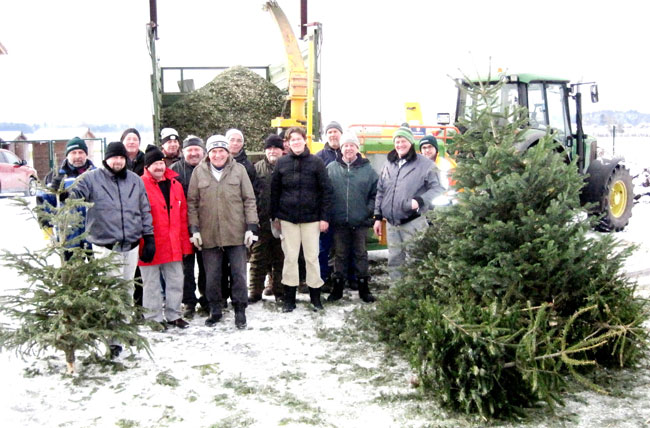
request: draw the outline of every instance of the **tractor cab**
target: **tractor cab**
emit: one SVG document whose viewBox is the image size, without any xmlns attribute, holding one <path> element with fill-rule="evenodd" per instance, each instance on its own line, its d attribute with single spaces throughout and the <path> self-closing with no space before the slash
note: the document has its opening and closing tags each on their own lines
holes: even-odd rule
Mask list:
<svg viewBox="0 0 650 428">
<path fill-rule="evenodd" d="M 612 231 L 622 230 L 627 224 L 631 215 L 633 194 L 631 178 L 621 159 L 597 159 L 597 143 L 595 138 L 585 135 L 582 124 L 582 99 L 581 86 L 590 85 L 591 102 L 598 102 L 598 88 L 593 82 L 571 84 L 569 80 L 559 78 L 526 73 L 509 75 L 503 74 L 485 79 L 478 79 L 472 83 L 481 81 L 488 85 L 503 82 L 495 104 L 499 112 L 504 113 L 507 109 L 517 106 L 528 108 L 528 126 L 523 130 L 520 140 L 517 144 L 519 150 L 524 151 L 535 144 L 550 131 L 563 148 L 568 162 L 576 158 L 579 170 L 585 177 L 585 185 L 581 192 L 581 202 L 594 204 L 592 214 L 602 216 L 598 226 L 599 230 Z M 473 109 L 473 103 L 485 101 L 472 99 L 467 89 L 471 83 L 460 79 L 458 83 L 459 90 L 456 109 L 456 124 L 461 118 L 471 122 L 473 111 L 482 110 L 481 105 L 477 109 Z M 465 131 L 459 126 L 461 132 Z"/>
</svg>

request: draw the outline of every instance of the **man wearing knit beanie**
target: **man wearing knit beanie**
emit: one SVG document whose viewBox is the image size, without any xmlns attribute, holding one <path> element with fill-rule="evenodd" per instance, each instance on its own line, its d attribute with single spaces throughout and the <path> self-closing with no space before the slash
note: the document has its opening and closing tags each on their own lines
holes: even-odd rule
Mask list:
<svg viewBox="0 0 650 428">
<path fill-rule="evenodd" d="M 66 193 L 60 195 L 61 200 L 57 200 L 57 192 L 62 189 L 68 189 L 84 172 L 96 169 L 93 163 L 88 157 L 88 149 L 84 140 L 74 136 L 66 145 L 66 158 L 59 168 L 51 170 L 45 178 L 45 185 L 48 191 L 37 190 L 36 201 L 38 205 L 45 205 L 45 209 L 48 210 L 48 205 L 54 207 L 58 206 L 64 203 Z M 53 230 L 52 225 L 44 219 L 38 218 L 47 238 L 52 239 L 58 231 Z M 67 231 L 67 241 L 69 242 L 84 232 L 85 228 L 85 222 L 84 222 L 74 231 Z M 91 244 L 84 240 L 71 246 L 71 248 L 76 247 L 91 249 Z M 86 218 L 86 208 L 81 206 L 78 210 L 82 217 Z M 69 260 L 74 253 L 66 251 L 64 254 L 65 259 Z"/>
<path fill-rule="evenodd" d="M 88 172 L 79 177 L 76 184 L 71 190 L 71 194 L 93 204 L 87 211 L 86 227 L 88 234 L 87 240 L 93 245 L 94 256 L 98 258 L 113 257 L 119 267 L 111 275 L 132 282 L 139 259 L 149 264 L 153 259 L 156 252 L 150 205 L 143 182 L 138 175 L 127 169 L 127 150 L 123 142 L 111 142 L 106 149 L 103 164 L 105 168 L 99 168 Z M 113 358 L 122 351 L 122 345 L 113 339 L 110 348 Z M 139 246 L 141 239 L 145 240 L 141 253 Z M 130 284 L 129 295 L 133 295 L 133 285 Z"/>
<path fill-rule="evenodd" d="M 154 239 L 156 250 L 153 260 L 147 261 L 142 260 L 138 263 L 141 272 L 143 284 L 143 306 L 145 310 L 145 319 L 158 322 L 164 331 L 168 325 L 184 329 L 190 326 L 181 316 L 181 305 L 183 293 L 183 256 L 192 253 L 188 229 L 186 200 L 181 183 L 176 179 L 177 174 L 166 166 L 163 152 L 154 145 L 150 145 L 145 152 L 145 171 L 142 177 L 150 204 L 154 230 Z M 165 293 L 163 297 L 161 283 L 161 276 L 165 282 Z M 147 244 L 144 240 L 140 245 L 144 250 Z"/>
<path fill-rule="evenodd" d="M 360 298 L 365 302 L 370 303 L 376 301 L 369 289 L 369 269 L 366 242 L 368 229 L 371 224 L 371 214 L 375 204 L 375 197 L 378 177 L 368 160 L 362 157 L 359 152 L 359 141 L 354 133 L 345 133 L 341 138 L 341 157 L 327 166 L 327 172 L 332 184 L 333 192 L 333 208 L 332 221 L 334 232 L 333 242 L 334 250 L 334 272 L 332 276 L 333 288 L 332 292 L 328 298 L 330 302 L 340 300 L 343 296 L 343 290 L 346 278 L 350 281 L 349 274 L 352 266 Z"/>
<path fill-rule="evenodd" d="M 159 148 L 154 145 L 149 145 L 145 152 L 145 171 L 151 165 L 155 162 L 160 161 L 165 159 L 165 155 Z"/>
<path fill-rule="evenodd" d="M 127 168 L 140 176 L 144 173 L 144 152 L 140 151 L 141 138 L 138 130 L 134 128 L 128 128 L 123 133 L 120 140 L 125 146 L 127 153 Z"/>
<path fill-rule="evenodd" d="M 340 140 L 343 130 L 340 124 L 335 121 L 331 121 L 325 128 L 326 142 L 324 148 L 315 154 L 324 162 L 325 166 L 326 166 L 340 156 Z"/>
<path fill-rule="evenodd" d="M 438 155 L 438 147 L 436 138 L 432 135 L 428 135 L 420 139 L 419 146 L 420 152 L 426 157 L 435 163 Z"/>
<path fill-rule="evenodd" d="M 78 137 L 73 138 L 67 142 L 66 147 L 66 153 L 65 151 L 66 157 L 71 151 L 76 150 L 82 150 L 87 156 L 88 154 L 88 148 L 84 140 Z"/>
<path fill-rule="evenodd" d="M 410 129 L 403 126 L 396 130 L 393 136 L 394 149 L 387 156 L 387 160 L 381 173 L 377 188 L 374 216 L 375 220 L 373 227 L 376 236 L 382 236 L 382 220 L 387 219 L 387 237 L 389 254 L 388 261 L 389 275 L 393 281 L 401 279 L 402 274 L 399 267 L 404 264 L 407 255 L 405 243 L 427 227 L 425 213 L 431 208 L 433 199 L 444 192 L 433 162 L 423 156 L 416 153 L 415 148 L 416 141 Z"/>
<path fill-rule="evenodd" d="M 210 315 L 205 321 L 205 326 L 214 327 L 221 319 L 225 297 L 222 293 L 221 282 L 224 258 L 230 262 L 232 276 L 232 293 L 231 298 L 235 314 L 235 326 L 240 329 L 246 327 L 246 318 L 245 309 L 248 303 L 246 269 L 247 255 L 246 248 L 251 246 L 257 239 L 258 223 L 254 190 L 244 166 L 236 162 L 230 154 L 225 137 L 220 135 L 212 135 L 207 142 L 208 156 L 201 161 L 193 171 L 188 190 L 188 210 L 189 226 L 192 236 L 190 240 L 197 249 L 203 251 L 202 255 L 206 272 L 206 295 L 209 303 Z"/>
</svg>

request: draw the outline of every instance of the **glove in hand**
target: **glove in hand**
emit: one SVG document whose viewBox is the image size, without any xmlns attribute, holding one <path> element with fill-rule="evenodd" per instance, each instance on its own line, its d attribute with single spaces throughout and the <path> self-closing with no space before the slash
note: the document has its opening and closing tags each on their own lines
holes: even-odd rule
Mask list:
<svg viewBox="0 0 650 428">
<path fill-rule="evenodd" d="M 190 239 L 190 241 L 198 250 L 202 250 L 202 239 L 200 233 L 201 232 L 195 232 Z"/>
<path fill-rule="evenodd" d="M 244 243 L 247 248 L 250 248 L 254 242 L 258 241 L 258 236 L 252 233 L 254 232 L 250 231 L 246 231 L 245 234 L 244 239 Z"/>
<path fill-rule="evenodd" d="M 146 235 L 142 238 L 144 239 L 144 243 L 141 255 L 140 260 L 145 263 L 151 263 L 154 258 L 156 250 L 154 236 L 152 235 Z"/>
</svg>

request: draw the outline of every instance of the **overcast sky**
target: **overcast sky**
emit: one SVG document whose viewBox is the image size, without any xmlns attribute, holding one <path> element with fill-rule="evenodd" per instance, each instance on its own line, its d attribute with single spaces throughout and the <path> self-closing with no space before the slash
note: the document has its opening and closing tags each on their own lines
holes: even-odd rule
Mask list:
<svg viewBox="0 0 650 428">
<path fill-rule="evenodd" d="M 525 0 L 492 2 L 461 0 L 443 2 L 422 0 L 380 1 L 374 0 L 310 0 L 309 19 L 323 24 L 322 67 L 322 103 L 323 121 L 338 120 L 346 126 L 352 123 L 396 123 L 404 120 L 404 102 L 420 101 L 426 122 L 433 123 L 437 112 L 453 112 L 456 91 L 448 75 L 459 76 L 459 69 L 469 74 L 486 73 L 490 56 L 493 70 L 499 67 L 507 70 L 534 72 L 599 83 L 600 104 L 586 106 L 587 111 L 609 109 L 650 113 L 650 90 L 647 83 L 649 27 L 643 2 L 628 0 L 609 2 L 550 0 L 543 3 Z M 10 54 L 0 56 L 0 122 L 46 123 L 51 124 L 108 123 L 139 124 L 151 122 L 150 63 L 146 40 L 146 25 L 149 20 L 148 0 L 0 0 L 0 41 Z M 262 11 L 262 0 L 158 0 L 159 41 L 158 52 L 161 66 L 217 66 L 282 64 L 285 60 L 284 49 L 278 28 L 268 12 Z M 278 1 L 298 33 L 300 0 Z"/>
</svg>

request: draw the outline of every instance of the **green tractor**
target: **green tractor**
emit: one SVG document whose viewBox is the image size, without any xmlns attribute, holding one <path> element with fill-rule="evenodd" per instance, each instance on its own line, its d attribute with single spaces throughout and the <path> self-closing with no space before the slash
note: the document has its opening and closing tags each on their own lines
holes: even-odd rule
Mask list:
<svg viewBox="0 0 650 428">
<path fill-rule="evenodd" d="M 569 162 L 577 157 L 577 163 L 581 173 L 585 175 L 585 184 L 580 195 L 582 204 L 593 203 L 591 214 L 601 217 L 596 229 L 603 231 L 622 231 L 628 223 L 631 216 L 634 197 L 632 179 L 629 171 L 623 164 L 623 158 L 609 159 L 597 158 L 597 143 L 595 138 L 585 135 L 582 123 L 582 95 L 580 91 L 580 85 L 590 85 L 591 102 L 598 102 L 598 87 L 593 83 L 583 83 L 571 84 L 569 80 L 531 74 L 501 74 L 484 82 L 488 84 L 500 81 L 504 82 L 500 92 L 500 104 L 502 111 L 508 106 L 518 105 L 528 108 L 529 128 L 524 131 L 519 147 L 522 151 L 536 144 L 547 132 L 550 127 L 554 132 L 554 136 L 563 146 Z M 460 118 L 470 119 L 472 101 L 467 92 L 468 82 L 460 80 L 456 111 L 456 122 Z"/>
</svg>

